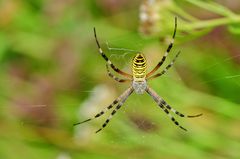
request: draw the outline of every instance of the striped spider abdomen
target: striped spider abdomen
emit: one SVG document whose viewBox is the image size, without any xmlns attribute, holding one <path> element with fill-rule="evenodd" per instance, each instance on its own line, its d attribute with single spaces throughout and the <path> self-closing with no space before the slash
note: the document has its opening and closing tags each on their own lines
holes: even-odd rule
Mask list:
<svg viewBox="0 0 240 159">
<path fill-rule="evenodd" d="M 143 94 L 145 91 L 147 87 L 146 78 L 146 60 L 143 54 L 138 53 L 133 59 L 132 64 L 133 80 L 133 81 L 132 85 L 134 89 L 137 94 Z"/>
<path fill-rule="evenodd" d="M 133 59 L 132 64 L 133 80 L 136 81 L 141 81 L 145 80 L 146 76 L 146 60 L 143 54 L 138 53 Z"/>
</svg>

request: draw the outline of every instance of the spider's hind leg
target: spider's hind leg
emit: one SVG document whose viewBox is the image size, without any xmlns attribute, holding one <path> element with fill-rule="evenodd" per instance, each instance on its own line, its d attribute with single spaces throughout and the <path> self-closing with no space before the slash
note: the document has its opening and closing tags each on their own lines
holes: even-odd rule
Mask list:
<svg viewBox="0 0 240 159">
<path fill-rule="evenodd" d="M 120 101 L 121 97 L 120 95 L 120 97 L 113 101 L 109 106 L 105 108 L 100 112 L 97 114 L 92 118 L 87 119 L 81 122 L 80 122 L 73 124 L 74 126 L 87 122 L 92 120 L 101 116 L 107 112 L 109 110 L 116 104 Z"/>
<path fill-rule="evenodd" d="M 174 124 L 184 130 L 187 131 L 187 129 L 186 129 L 180 125 L 178 121 L 176 121 L 176 119 L 170 114 L 168 110 L 164 105 L 162 102 L 161 97 L 157 95 L 157 93 L 152 89 L 148 87 L 146 90 L 146 91 L 154 100 L 158 105 L 169 117 Z"/>
<path fill-rule="evenodd" d="M 162 99 L 162 104 L 166 106 L 167 109 L 171 111 L 177 115 L 181 117 L 186 117 L 191 118 L 198 117 L 204 115 L 202 113 L 194 115 L 185 115 L 174 109 L 163 100 Z"/>
<path fill-rule="evenodd" d="M 107 107 L 102 110 L 102 111 L 97 114 L 92 118 L 87 119 L 81 122 L 80 122 L 73 124 L 74 126 L 87 122 L 99 117 L 106 113 L 106 112 L 112 108 L 113 108 L 114 105 L 118 103 L 126 96 L 126 92 L 128 92 L 130 88 L 123 93 L 116 99 Z"/>
<path fill-rule="evenodd" d="M 120 109 L 123 104 L 123 102 L 120 102 L 112 112 L 111 114 L 104 123 L 101 128 L 96 131 L 96 133 L 100 132 L 104 127 L 106 127 L 109 122 L 113 116 L 117 111 L 118 110 Z"/>
<path fill-rule="evenodd" d="M 181 113 L 173 108 L 168 104 L 167 104 L 165 100 L 164 100 L 159 96 L 158 95 L 158 100 L 159 104 L 163 105 L 165 107 L 170 111 L 171 111 L 177 115 L 181 117 L 186 117 L 191 118 L 198 117 L 202 115 L 202 112 L 201 114 L 191 115 L 185 115 Z"/>
<path fill-rule="evenodd" d="M 130 88 L 126 90 L 123 94 L 123 96 L 121 100 L 122 101 L 119 101 L 118 105 L 116 107 L 111 113 L 110 115 L 104 123 L 101 128 L 96 131 L 96 133 L 100 132 L 103 128 L 105 128 L 113 116 L 117 111 L 118 110 L 119 110 L 126 100 L 132 93 L 133 92 L 133 88 L 131 86 Z"/>
</svg>

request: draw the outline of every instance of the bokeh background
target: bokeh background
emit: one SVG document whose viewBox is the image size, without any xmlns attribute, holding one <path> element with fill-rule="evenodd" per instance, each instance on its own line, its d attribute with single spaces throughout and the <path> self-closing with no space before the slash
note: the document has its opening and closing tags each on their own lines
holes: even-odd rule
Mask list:
<svg viewBox="0 0 240 159">
<path fill-rule="evenodd" d="M 0 159 L 7 159 L 118 159 L 158 159 L 162 158 L 171 159 L 200 159 L 204 158 L 219 159 L 240 159 L 240 57 L 240 0 L 234 0 L 94 0 L 0 0 Z M 173 32 L 175 15 L 178 17 L 178 29 L 175 44 L 163 68 L 171 61 L 180 49 L 181 53 L 174 66 L 168 73 L 157 79 L 149 81 L 149 85 L 174 108 L 185 114 L 193 114 L 204 113 L 200 118 L 183 118 L 176 116 L 176 118 L 188 131 L 184 132 L 173 124 L 168 117 L 147 94 L 141 96 L 134 94 L 129 97 L 122 109 L 118 111 L 104 130 L 97 134 L 95 132 L 107 118 L 109 114 L 85 124 L 73 127 L 74 123 L 91 117 L 109 104 L 123 92 L 130 84 L 117 83 L 108 76 L 105 69 L 105 62 L 98 52 L 93 33 L 93 27 L 96 27 L 99 39 L 103 49 L 115 65 L 127 72 L 131 72 L 131 60 L 138 51 L 143 52 L 147 59 L 149 72 L 161 58 L 169 43 Z"/>
</svg>

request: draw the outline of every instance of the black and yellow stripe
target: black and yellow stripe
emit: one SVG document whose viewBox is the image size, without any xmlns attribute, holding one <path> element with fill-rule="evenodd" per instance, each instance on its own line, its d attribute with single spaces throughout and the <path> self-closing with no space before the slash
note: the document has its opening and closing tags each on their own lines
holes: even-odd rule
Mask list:
<svg viewBox="0 0 240 159">
<path fill-rule="evenodd" d="M 100 117 L 101 116 L 106 113 L 106 112 L 114 107 L 114 105 L 118 104 L 111 114 L 110 118 L 104 123 L 102 127 L 104 128 L 110 120 L 110 119 L 123 104 L 128 97 L 129 96 L 130 96 L 133 91 L 133 88 L 131 87 L 129 88 L 116 99 L 107 107 L 102 110 L 102 111 L 98 113 L 93 117 L 77 123 L 73 124 L 74 126 L 85 123 L 86 122 L 87 122 Z M 102 128 L 97 131 L 98 133 L 101 129 L 102 131 Z"/>
<path fill-rule="evenodd" d="M 131 78 L 132 78 L 132 75 L 129 74 L 122 71 L 115 66 L 109 59 L 105 54 L 101 48 L 101 47 L 98 40 L 96 32 L 96 30 L 94 27 L 94 34 L 97 45 L 99 50 L 98 50 L 101 55 L 104 59 L 111 67 L 114 71 L 126 77 Z"/>
<path fill-rule="evenodd" d="M 108 75 L 116 81 L 122 83 L 129 81 L 132 81 L 129 79 L 121 79 L 117 77 L 111 73 L 108 66 L 110 65 L 107 63 L 106 62 L 106 67 Z"/>
<path fill-rule="evenodd" d="M 171 62 L 171 63 L 166 66 L 166 68 L 159 73 L 156 74 L 152 76 L 147 78 L 148 80 L 151 79 L 158 77 L 164 74 L 169 70 L 167 69 L 170 69 L 173 65 L 180 53 L 180 51 L 179 51 Z"/>
<path fill-rule="evenodd" d="M 148 78 L 160 68 L 161 65 L 162 67 L 162 65 L 166 59 L 171 50 L 173 46 L 176 33 L 177 27 L 177 17 L 175 17 L 175 26 L 172 38 L 172 40 L 167 49 L 160 62 L 156 65 L 154 69 L 148 73 L 146 77 Z"/>
<path fill-rule="evenodd" d="M 146 90 L 147 93 L 151 96 L 152 96 L 155 101 L 158 105 L 169 117 L 174 124 L 184 130 L 187 131 L 187 129 L 186 129 L 180 125 L 178 121 L 176 121 L 176 120 L 169 112 L 165 105 L 167 104 L 164 100 L 164 103 L 162 99 L 161 101 L 161 99 L 154 90 L 148 87 Z"/>
<path fill-rule="evenodd" d="M 96 133 L 100 132 L 103 128 L 105 128 L 111 119 L 114 115 L 122 106 L 126 100 L 132 93 L 134 90 L 131 86 L 130 88 L 129 88 L 121 95 L 121 99 L 118 101 L 118 104 L 115 108 L 111 113 L 110 115 L 104 123 L 101 128 L 96 131 Z"/>
<path fill-rule="evenodd" d="M 133 77 L 135 81 L 141 81 L 145 80 L 146 74 L 146 69 L 147 65 L 146 64 L 146 60 L 144 56 L 145 55 L 138 53 L 140 54 L 138 54 L 133 58 L 132 65 Z"/>
</svg>

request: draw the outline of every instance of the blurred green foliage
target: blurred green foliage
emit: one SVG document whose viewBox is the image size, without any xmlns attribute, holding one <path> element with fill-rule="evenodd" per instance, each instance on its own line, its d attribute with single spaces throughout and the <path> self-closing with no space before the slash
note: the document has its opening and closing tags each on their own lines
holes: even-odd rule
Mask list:
<svg viewBox="0 0 240 159">
<path fill-rule="evenodd" d="M 193 159 L 211 158 L 218 159 L 229 158 L 236 159 L 240 158 L 240 115 L 239 99 L 240 89 L 240 56 L 239 52 L 240 28 L 240 2 L 236 0 L 210 0 L 206 1 L 198 0 L 157 0 L 153 1 L 101 0 L 9 0 L 1 0 L 0 5 L 0 100 L 1 105 L 0 114 L 0 159 L 32 158 L 80 159 L 90 158 L 105 159 L 109 158 L 120 159 L 159 158 Z M 173 107 L 181 112 L 188 114 L 204 113 L 202 117 L 191 119 L 176 118 L 189 132 L 184 132 L 175 126 L 151 98 L 145 94 L 141 96 L 133 94 L 114 117 L 106 128 L 98 134 L 93 133 L 101 126 L 107 116 L 95 121 L 73 128 L 72 124 L 90 117 L 110 103 L 127 88 L 130 84 L 119 84 L 108 77 L 105 68 L 105 62 L 98 53 L 93 34 L 93 27 L 96 27 L 99 39 L 105 52 L 116 65 L 125 71 L 131 72 L 131 60 L 137 51 L 142 51 L 147 57 L 149 70 L 157 64 L 166 49 L 173 30 L 175 16 L 178 16 L 178 29 L 174 47 L 168 59 L 168 64 L 178 50 L 183 51 L 174 66 L 166 75 L 149 82 L 150 86 Z M 148 18 L 144 20 L 145 14 Z"/>
</svg>

